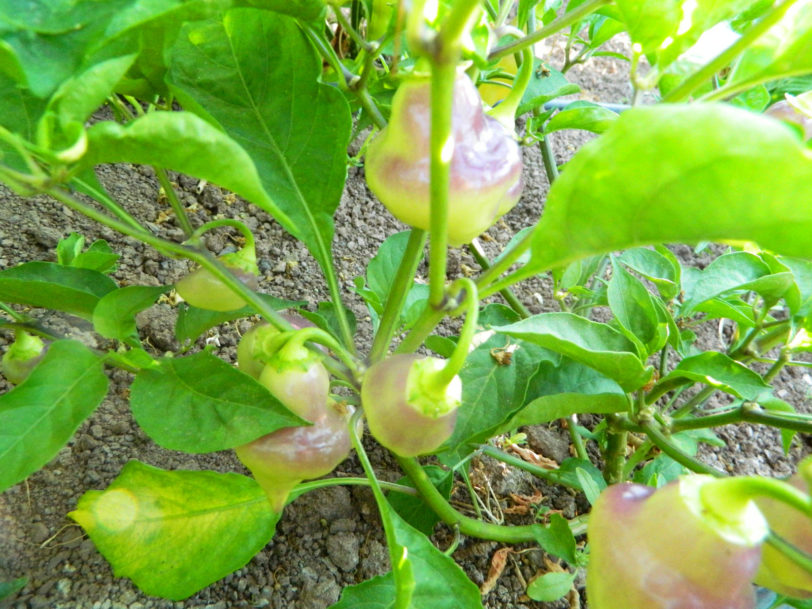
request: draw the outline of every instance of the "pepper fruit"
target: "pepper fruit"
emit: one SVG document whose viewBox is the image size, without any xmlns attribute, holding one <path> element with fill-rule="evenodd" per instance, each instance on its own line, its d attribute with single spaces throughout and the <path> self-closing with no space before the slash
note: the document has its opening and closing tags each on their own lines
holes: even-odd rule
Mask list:
<svg viewBox="0 0 812 609">
<path fill-rule="evenodd" d="M 230 311 L 246 306 L 246 301 L 232 290 L 205 268 L 198 268 L 180 280 L 175 286 L 176 292 L 189 304 L 198 308 L 215 311 Z M 241 281 L 252 290 L 257 290 L 259 270 L 257 265 L 254 245 L 243 247 L 238 251 L 224 255 L 218 258 Z"/>
<path fill-rule="evenodd" d="M 446 385 L 434 386 L 431 382 L 433 375 L 443 368 L 445 364 L 442 360 L 408 354 L 398 354 L 376 363 L 367 370 L 362 383 L 361 394 L 362 403 L 370 432 L 380 444 L 400 456 L 409 457 L 432 452 L 452 435 L 457 416 L 457 409 L 461 402 L 461 381 L 457 375 Z"/>
<path fill-rule="evenodd" d="M 708 609 L 753 609 L 755 601 L 751 581 L 758 568 L 762 541 L 767 534 L 767 523 L 752 500 L 732 501 L 720 508 L 719 503 L 709 499 L 714 484 L 728 481 L 702 475 L 691 475 L 679 479 L 659 489 L 637 484 L 623 483 L 606 488 L 592 507 L 588 524 L 590 559 L 586 580 L 588 601 L 591 609 L 658 609 L 675 608 Z"/>
<path fill-rule="evenodd" d="M 317 478 L 329 473 L 350 454 L 351 442 L 348 426 L 348 413 L 340 411 L 336 404 L 327 404 L 323 413 L 312 421 L 313 425 L 283 428 L 253 441 L 236 449 L 237 455 L 264 490 L 274 511 L 281 512 L 292 489 L 304 480 Z"/>
<path fill-rule="evenodd" d="M 800 127 L 804 141 L 812 139 L 812 90 L 796 97 L 789 94 L 786 95 L 786 99 L 778 102 L 769 107 L 764 114 L 796 125 Z"/>
<path fill-rule="evenodd" d="M 3 356 L 0 366 L 4 375 L 9 382 L 16 385 L 24 381 L 33 369 L 42 359 L 47 348 L 44 342 L 37 336 L 18 329 L 14 341 Z"/>
<path fill-rule="evenodd" d="M 766 543 L 762 552 L 761 564 L 754 582 L 780 594 L 797 598 L 806 599 L 812 598 L 812 575 L 775 548 Z M 772 498 L 765 497 L 756 499 L 756 503 L 767 521 L 772 532 L 806 553 L 812 554 L 812 522 L 808 516 L 789 506 Z M 809 493 L 809 486 L 799 473 L 787 479 L 788 483 L 805 493 Z"/>
<path fill-rule="evenodd" d="M 448 210 L 448 240 L 452 247 L 467 243 L 482 233 L 518 202 L 522 188 L 522 163 L 520 149 L 512 133 L 498 121 L 484 113 L 480 96 L 468 77 L 460 71 L 455 80 L 452 110 L 452 137 Z M 366 180 L 371 190 L 395 217 L 408 225 L 425 230 L 430 229 L 430 159 L 429 155 L 430 121 L 430 80 L 426 77 L 414 76 L 400 85 L 394 96 L 390 122 L 369 144 L 365 164 Z"/>
</svg>

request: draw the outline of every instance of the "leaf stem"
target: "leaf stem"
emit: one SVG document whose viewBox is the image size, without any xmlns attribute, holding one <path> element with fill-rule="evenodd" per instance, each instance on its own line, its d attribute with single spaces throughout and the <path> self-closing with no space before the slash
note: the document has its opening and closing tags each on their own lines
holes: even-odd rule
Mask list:
<svg viewBox="0 0 812 609">
<path fill-rule="evenodd" d="M 718 414 L 696 417 L 673 419 L 669 427 L 672 433 L 692 429 L 698 429 L 714 427 L 722 425 L 746 422 L 762 424 L 784 429 L 788 429 L 805 433 L 812 433 L 812 419 L 809 415 L 771 412 L 765 411 L 756 404 L 751 402 L 745 402 L 737 408 Z"/>
<path fill-rule="evenodd" d="M 479 301 L 475 284 L 471 279 L 465 278 L 456 279 L 454 286 L 459 288 L 460 292 L 464 290 L 465 298 L 466 317 L 457 343 L 451 356 L 446 363 L 442 371 L 436 374 L 435 379 L 437 386 L 444 387 L 448 385 L 464 366 L 473 338 L 476 332 L 479 310 Z"/>
<path fill-rule="evenodd" d="M 747 31 L 733 44 L 699 69 L 664 96 L 662 101 L 666 103 L 675 103 L 683 100 L 706 82 L 712 79 L 714 75 L 730 64 L 734 59 L 751 45 L 763 34 L 779 21 L 796 0 L 786 0 L 776 6 L 764 17 Z M 707 99 L 719 99 L 719 91 L 723 91 L 725 87 L 713 92 L 713 96 Z"/>
<path fill-rule="evenodd" d="M 535 542 L 545 527 L 537 524 L 508 526 L 482 522 L 464 515 L 459 512 L 451 506 L 434 486 L 416 459 L 399 457 L 396 459 L 403 470 L 413 482 L 423 498 L 432 510 L 447 524 L 451 526 L 458 526 L 461 533 L 473 537 L 514 544 L 518 543 Z"/>
<path fill-rule="evenodd" d="M 426 239 L 426 231 L 419 229 L 412 229 L 402 258 L 386 299 L 386 302 L 379 326 L 375 336 L 370 354 L 370 363 L 375 363 L 385 357 L 395 332 L 400 315 L 413 282 L 417 267 L 422 257 Z"/>
<path fill-rule="evenodd" d="M 530 317 L 531 313 L 518 298 L 509 288 L 504 288 L 499 293 L 513 310 L 523 318 Z M 484 270 L 488 270 L 491 264 L 485 255 L 483 249 L 476 238 L 467 247 L 469 252 L 480 266 Z"/>
<path fill-rule="evenodd" d="M 154 166 L 152 168 L 163 190 L 180 226 L 187 238 L 193 234 L 194 230 L 185 209 L 179 199 L 175 190 L 168 177 L 167 170 Z"/>
<path fill-rule="evenodd" d="M 654 421 L 641 422 L 641 427 L 653 444 L 659 448 L 664 453 L 674 460 L 693 472 L 707 474 L 717 477 L 725 477 L 725 473 L 701 462 L 679 449 L 660 429 Z"/>
<path fill-rule="evenodd" d="M 530 46 L 578 22 L 600 8 L 611 3 L 611 0 L 588 0 L 577 8 L 557 18 L 549 24 L 514 42 L 496 48 L 488 55 L 488 60 L 492 61 L 513 53 Z"/>
</svg>

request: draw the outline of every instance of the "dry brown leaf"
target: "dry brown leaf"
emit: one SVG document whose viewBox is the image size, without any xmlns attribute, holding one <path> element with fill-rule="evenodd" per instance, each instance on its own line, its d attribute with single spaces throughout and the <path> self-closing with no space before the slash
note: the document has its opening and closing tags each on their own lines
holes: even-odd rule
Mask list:
<svg viewBox="0 0 812 609">
<path fill-rule="evenodd" d="M 505 568 L 509 554 L 513 552 L 512 548 L 508 547 L 504 547 L 499 549 L 493 554 L 487 578 L 480 586 L 480 592 L 483 596 L 489 593 L 495 586 L 498 580 Z"/>
<path fill-rule="evenodd" d="M 511 444 L 508 449 L 516 454 L 525 461 L 546 469 L 557 469 L 559 466 L 555 460 L 544 457 L 527 448 L 522 447 L 515 444 Z"/>
</svg>

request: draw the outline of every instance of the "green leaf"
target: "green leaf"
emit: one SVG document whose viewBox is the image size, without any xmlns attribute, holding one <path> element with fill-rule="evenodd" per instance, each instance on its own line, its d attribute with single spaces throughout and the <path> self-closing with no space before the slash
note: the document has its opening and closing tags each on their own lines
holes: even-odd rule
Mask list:
<svg viewBox="0 0 812 609">
<path fill-rule="evenodd" d="M 713 241 L 756 241 L 762 247 L 793 256 L 812 258 L 812 206 L 798 204 L 812 199 L 812 159 L 797 137 L 774 121 L 731 106 L 693 103 L 689 106 L 665 105 L 628 110 L 601 137 L 579 150 L 550 189 L 544 214 L 533 235 L 532 260 L 520 273 L 521 277 L 566 264 L 581 257 L 653 243 Z"/>
<path fill-rule="evenodd" d="M 85 237 L 75 232 L 59 241 L 57 248 L 57 260 L 60 265 L 91 269 L 103 273 L 107 273 L 115 270 L 117 260 L 121 257 L 110 248 L 105 240 L 95 240 L 84 252 Z"/>
<path fill-rule="evenodd" d="M 136 314 L 152 306 L 160 295 L 168 291 L 170 287 L 160 286 L 156 287 L 146 286 L 127 286 L 110 292 L 100 299 L 93 313 L 93 322 L 95 330 L 104 337 L 122 340 L 138 336 L 135 318 Z"/>
<path fill-rule="evenodd" d="M 390 604 L 397 598 L 397 607 L 403 609 L 481 609 L 482 605 L 479 591 L 453 559 L 436 548 L 426 536 L 403 520 L 384 499 L 378 505 L 389 543 L 390 560 L 393 566 L 394 582 Z M 384 590 L 380 587 L 377 592 Z"/>
<path fill-rule="evenodd" d="M 185 25 L 172 51 L 172 63 L 169 77 L 170 85 L 183 105 L 218 125 L 247 151 L 254 163 L 266 192 L 273 195 L 273 207 L 264 202 L 253 201 L 271 214 L 278 206 L 291 221 L 281 222 L 289 232 L 305 243 L 328 276 L 333 274 L 330 248 L 333 235 L 332 216 L 338 206 L 346 177 L 346 151 L 351 129 L 350 107 L 339 90 L 318 82 L 322 64 L 295 20 L 281 15 L 253 9 L 234 9 L 225 13 L 222 19 Z"/>
<path fill-rule="evenodd" d="M 690 315 L 701 304 L 731 290 L 752 290 L 773 301 L 777 301 L 792 286 L 794 279 L 790 272 L 773 273 L 770 267 L 759 257 L 748 252 L 735 252 L 723 255 L 716 259 L 690 281 L 683 283 L 685 297 L 679 312 L 682 317 Z"/>
<path fill-rule="evenodd" d="M 812 6 L 807 2 L 799 2 L 790 8 L 780 21 L 748 47 L 738 60 L 725 86 L 737 85 L 745 88 L 779 78 L 804 75 L 812 72 Z"/>
<path fill-rule="evenodd" d="M 758 374 L 724 354 L 715 352 L 707 352 L 683 359 L 661 382 L 674 379 L 684 378 L 690 381 L 703 383 L 744 399 L 751 400 L 757 400 L 759 396 L 767 391 L 769 387 Z"/>
<path fill-rule="evenodd" d="M 756 2 L 756 0 L 700 0 L 690 3 L 679 0 L 617 0 L 620 15 L 626 23 L 632 42 L 640 44 L 644 53 L 662 70 L 692 46 L 704 32 L 716 24 L 734 17 Z"/>
<path fill-rule="evenodd" d="M 103 274 L 93 270 L 61 266 L 55 263 L 35 261 L 26 263 L 0 271 L 0 301 L 10 302 L 54 309 L 74 314 L 89 320 L 100 298 L 117 287 L 115 282 Z"/>
<path fill-rule="evenodd" d="M 300 310 L 299 313 L 318 327 L 326 331 L 335 337 L 340 340 L 341 335 L 339 321 L 335 304 L 332 302 L 320 302 L 314 312 L 304 310 Z M 344 307 L 344 311 L 349 323 L 351 332 L 354 336 L 356 329 L 356 320 L 354 315 L 350 309 Z"/>
<path fill-rule="evenodd" d="M 665 320 L 661 321 L 654 298 L 640 281 L 630 273 L 613 257 L 612 262 L 612 274 L 607 291 L 608 303 L 624 334 L 638 346 L 638 353 L 643 359 L 660 349 L 664 344 L 668 334 Z"/>
<path fill-rule="evenodd" d="M 379 317 L 383 310 L 383 304 L 387 299 L 393 282 L 405 252 L 410 235 L 410 231 L 403 231 L 390 236 L 380 246 L 377 253 L 368 263 L 366 274 L 366 281 L 359 277 L 361 286 L 356 288 L 356 292 L 363 297 L 367 304 L 376 330 L 379 323 Z M 425 286 L 420 284 L 414 284 L 410 290 L 399 321 L 402 323 L 408 317 L 413 304 L 424 297 Z"/>
<path fill-rule="evenodd" d="M 189 356 L 161 360 L 158 366 L 140 370 L 132 384 L 130 400 L 133 416 L 146 433 L 162 447 L 192 453 L 212 452 L 237 447 L 280 428 L 308 424 L 287 409 L 266 389 L 252 378 L 206 351 Z"/>
<path fill-rule="evenodd" d="M 27 577 L 22 577 L 6 582 L 0 582 L 0 600 L 7 598 L 24 588 L 28 581 Z"/>
<path fill-rule="evenodd" d="M 680 270 L 679 263 L 658 250 L 642 248 L 633 248 L 622 253 L 617 259 L 624 264 L 656 285 L 662 297 L 667 300 L 671 300 L 679 293 L 680 277 Z"/>
<path fill-rule="evenodd" d="M 46 101 L 36 97 L 29 91 L 21 86 L 12 78 L 0 72 L 0 126 L 28 141 L 36 141 L 37 127 L 38 120 L 45 111 Z M 16 170 L 27 171 L 27 166 L 16 150 L 4 141 L 0 141 L 0 151 L 3 164 Z M 2 47 L 2 40 L 0 40 L 0 50 Z"/>
<path fill-rule="evenodd" d="M 539 107 L 545 103 L 560 96 L 578 93 L 581 89 L 578 85 L 568 81 L 563 73 L 551 67 L 538 58 L 534 58 L 534 70 L 517 112 L 517 117 Z"/>
<path fill-rule="evenodd" d="M 88 130 L 88 151 L 82 162 L 91 165 L 120 162 L 147 164 L 176 171 L 207 180 L 232 191 L 264 209 L 289 230 L 293 228 L 291 221 L 275 204 L 264 189 L 253 160 L 237 142 L 207 122 L 188 112 L 168 112 L 156 111 L 137 118 L 125 126 L 109 121 L 97 123 Z"/>
<path fill-rule="evenodd" d="M 532 580 L 529 584 L 527 590 L 527 594 L 532 600 L 540 602 L 550 602 L 555 601 L 565 596 L 573 586 L 576 575 L 576 573 L 564 572 L 548 572 Z"/>
<path fill-rule="evenodd" d="M 175 327 L 175 335 L 181 345 L 186 346 L 194 341 L 201 335 L 211 328 L 230 321 L 247 317 L 255 314 L 254 308 L 248 306 L 232 311 L 222 312 L 206 310 L 184 304 L 178 308 L 178 315 Z M 281 299 L 265 294 L 259 294 L 260 298 L 274 310 L 284 310 L 299 307 L 308 303 L 302 301 L 292 301 Z"/>
<path fill-rule="evenodd" d="M 628 410 L 629 404 L 627 395 L 617 383 L 590 367 L 568 358 L 562 358 L 559 364 L 547 361 L 541 363 L 538 373 L 533 378 L 527 392 L 527 399 L 532 400 L 499 428 L 504 432 L 523 426 L 546 423 L 575 414 L 588 413 L 594 414 L 623 412 Z"/>
<path fill-rule="evenodd" d="M 81 423 L 95 410 L 106 394 L 108 383 L 99 357 L 77 341 L 61 340 L 51 344 L 44 358 L 22 383 L 0 397 L 0 492 L 19 482 L 48 463 L 68 441 Z"/>
<path fill-rule="evenodd" d="M 339 601 L 327 609 L 391 609 L 396 591 L 393 572 L 383 574 L 357 584 L 348 586 L 343 589 Z"/>
<path fill-rule="evenodd" d="M 146 594 L 178 601 L 186 598 L 217 580 L 242 567 L 272 539 L 279 516 L 271 510 L 264 492 L 253 479 L 236 474 L 205 471 L 165 471 L 132 460 L 105 491 L 87 491 L 80 499 L 77 508 L 68 515 L 83 527 L 98 549 L 112 565 L 116 576 L 129 578 Z"/>
<path fill-rule="evenodd" d="M 428 537 L 433 534 L 434 528 L 440 519 L 421 497 L 397 492 L 391 492 L 388 498 L 391 507 L 410 525 Z M 423 468 L 434 485 L 447 500 L 450 496 L 453 482 L 453 471 L 436 466 L 428 465 Z M 404 476 L 396 482 L 399 484 L 415 487 L 408 476 Z"/>
<path fill-rule="evenodd" d="M 576 542 L 574 536 L 566 519 L 559 514 L 555 513 L 550 517 L 550 525 L 547 527 L 539 528 L 536 532 L 535 537 L 540 546 L 548 553 L 564 560 L 571 564 L 576 564 Z"/>
<path fill-rule="evenodd" d="M 133 63 L 137 54 L 128 54 L 101 62 L 91 66 L 90 68 L 63 82 L 49 102 L 49 110 L 55 112 L 60 124 L 64 127 L 73 123 L 84 123 L 104 102 Z"/>
<path fill-rule="evenodd" d="M 558 356 L 530 343 L 509 341 L 502 336 L 494 335 L 469 354 L 460 375 L 463 387 L 462 401 L 453 435 L 447 442 L 447 446 L 454 447 L 489 438 L 496 429 L 513 415 L 524 403 L 529 382 L 538 369 L 542 361 L 549 360 L 558 361 Z M 512 353 L 509 365 L 502 365 L 491 354 L 492 349 L 507 349 Z"/>
<path fill-rule="evenodd" d="M 619 116 L 614 112 L 594 103 L 582 101 L 575 101 L 554 115 L 545 126 L 544 132 L 549 133 L 566 129 L 579 129 L 602 134 Z"/>
<path fill-rule="evenodd" d="M 325 2 L 322 0 L 243 0 L 234 4 L 238 5 L 241 3 L 287 15 L 305 21 L 314 21 L 321 17 L 325 7 Z"/>
<path fill-rule="evenodd" d="M 588 488 L 595 487 L 602 491 L 607 485 L 602 473 L 596 466 L 589 461 L 575 458 L 569 458 L 562 463 L 556 473 L 562 484 L 581 490 L 588 496 Z M 591 484 L 583 482 L 585 477 L 589 478 Z"/>
<path fill-rule="evenodd" d="M 96 46 L 100 45 L 106 36 L 106 30 L 112 17 L 130 5 L 135 4 L 137 0 L 108 0 L 101 2 L 90 0 L 71 1 L 33 0 L 26 4 L 23 11 L 17 2 L 3 2 L 0 6 L 0 22 L 4 23 L 0 35 L 7 48 L 13 53 L 23 73 L 27 86 L 36 97 L 45 98 L 62 83 L 79 71 Z"/>
<path fill-rule="evenodd" d="M 598 498 L 603 487 L 599 484 L 589 472 L 582 468 L 577 468 L 575 472 L 581 487 L 587 499 L 592 506 Z M 602 477 L 600 481 L 605 483 Z"/>
<path fill-rule="evenodd" d="M 562 354 L 591 367 L 617 382 L 626 391 L 633 391 L 646 383 L 653 372 L 635 354 L 635 346 L 622 334 L 606 324 L 591 321 L 571 313 L 547 313 L 537 315 L 507 326 L 493 327 L 496 332 L 527 341 Z"/>
</svg>

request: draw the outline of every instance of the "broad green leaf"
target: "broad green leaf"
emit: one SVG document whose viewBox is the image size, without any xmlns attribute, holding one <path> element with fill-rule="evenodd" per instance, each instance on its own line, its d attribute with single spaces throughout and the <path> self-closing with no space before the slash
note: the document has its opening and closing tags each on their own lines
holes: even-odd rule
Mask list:
<svg viewBox="0 0 812 609">
<path fill-rule="evenodd" d="M 674 298 L 679 293 L 680 271 L 678 262 L 672 260 L 661 252 L 643 247 L 629 249 L 618 256 L 618 260 L 656 285 L 662 297 L 667 300 Z"/>
<path fill-rule="evenodd" d="M 339 601 L 327 609 L 391 609 L 395 595 L 395 584 L 393 572 L 383 574 L 357 584 L 345 587 L 342 591 Z"/>
<path fill-rule="evenodd" d="M 492 328 L 497 332 L 535 344 L 562 354 L 591 367 L 617 382 L 626 391 L 632 391 L 644 385 L 650 377 L 652 372 L 635 354 L 635 345 L 618 331 L 606 324 L 591 321 L 570 313 L 546 313 L 537 315 L 510 325 Z"/>
<path fill-rule="evenodd" d="M 0 72 L 0 126 L 28 141 L 36 141 L 37 121 L 45 111 L 46 101 L 36 97 L 29 91 L 21 86 L 11 77 Z M 4 141 L 0 141 L 0 154 L 2 154 L 2 164 L 18 171 L 27 171 L 27 166 L 15 149 Z M 0 50 L 2 43 L 0 39 Z"/>
<path fill-rule="evenodd" d="M 579 129 L 602 134 L 619 116 L 614 112 L 594 103 L 577 101 L 571 104 L 553 116 L 544 128 L 545 133 L 551 133 L 559 130 L 570 129 Z"/>
<path fill-rule="evenodd" d="M 760 395 L 768 391 L 769 387 L 758 374 L 724 354 L 715 352 L 707 352 L 683 359 L 661 382 L 682 378 L 695 382 L 703 383 L 744 399 L 757 400 Z"/>
<path fill-rule="evenodd" d="M 328 276 L 332 276 L 331 245 L 333 234 L 332 216 L 338 205 L 346 177 L 346 150 L 351 130 L 351 118 L 348 105 L 340 91 L 318 82 L 322 63 L 294 19 L 277 14 L 253 9 L 232 9 L 220 19 L 185 25 L 173 49 L 169 83 L 184 106 L 218 125 L 250 155 L 265 189 L 273 198 L 273 205 L 258 201 L 253 202 L 272 214 L 279 207 L 290 220 L 282 223 L 289 232 L 305 243 Z"/>
<path fill-rule="evenodd" d="M 394 577 L 393 595 L 390 599 L 390 603 L 397 598 L 396 606 L 401 609 L 481 609 L 482 605 L 479 591 L 453 559 L 437 549 L 425 535 L 410 525 L 397 514 L 385 500 L 381 499 L 378 505 L 389 543 L 389 551 Z"/>
<path fill-rule="evenodd" d="M 57 246 L 57 260 L 60 265 L 91 269 L 103 273 L 107 273 L 115 270 L 117 260 L 121 257 L 110 248 L 105 240 L 96 240 L 84 251 L 85 238 L 77 233 L 72 233 L 68 237 L 61 239 Z"/>
<path fill-rule="evenodd" d="M 0 600 L 7 598 L 24 588 L 28 581 L 27 577 L 22 577 L 6 582 L 0 582 Z"/>
<path fill-rule="evenodd" d="M 551 516 L 549 527 L 540 528 L 535 535 L 536 539 L 539 544 L 546 552 L 564 560 L 571 564 L 575 564 L 576 560 L 576 542 L 568 522 L 559 513 L 555 513 Z"/>
<path fill-rule="evenodd" d="M 287 15 L 305 21 L 313 21 L 318 19 L 322 14 L 326 5 L 323 0 L 240 0 L 236 5 L 243 4 L 276 12 Z"/>
<path fill-rule="evenodd" d="M 500 428 L 503 432 L 526 425 L 533 425 L 546 423 L 575 414 L 589 413 L 593 414 L 622 412 L 628 410 L 629 402 L 625 392 L 617 383 L 590 367 L 567 358 L 563 358 L 558 364 L 548 361 L 542 362 L 538 372 L 533 378 L 527 392 L 528 403 Z"/>
<path fill-rule="evenodd" d="M 603 487 L 583 468 L 577 468 L 575 473 L 586 497 L 590 504 L 593 505 L 598 498 Z M 601 477 L 601 482 L 604 482 Z"/>
<path fill-rule="evenodd" d="M 49 110 L 54 111 L 60 124 L 64 127 L 72 123 L 84 123 L 103 103 L 133 63 L 136 57 L 135 53 L 111 59 L 95 64 L 88 69 L 64 82 L 61 85 L 49 102 Z"/>
<path fill-rule="evenodd" d="M 702 34 L 716 24 L 734 17 L 754 4 L 757 0 L 698 0 L 691 2 L 679 0 L 617 0 L 620 15 L 627 25 L 632 42 L 640 44 L 644 52 L 652 63 L 657 63 L 659 68 L 663 69 L 685 52 L 698 40 Z"/>
<path fill-rule="evenodd" d="M 809 314 L 808 312 L 812 306 L 812 261 L 795 258 L 782 257 L 780 261 L 791 270 L 798 290 L 798 295 L 799 305 L 797 309 L 791 309 L 792 314 L 796 314 L 802 311 L 806 311 L 805 315 Z"/>
<path fill-rule="evenodd" d="M 779 78 L 805 75 L 812 72 L 812 3 L 801 1 L 790 7 L 784 17 L 765 34 L 761 36 L 744 52 L 736 63 L 732 73 L 725 86 L 735 86 L 745 88 Z"/>
<path fill-rule="evenodd" d="M 590 478 L 589 487 L 596 487 L 600 490 L 606 488 L 607 484 L 601 471 L 593 464 L 589 461 L 573 458 L 569 458 L 562 463 L 556 473 L 561 483 L 573 488 L 582 490 L 586 494 L 588 493 L 587 488 L 584 484 L 584 477 Z"/>
<path fill-rule="evenodd" d="M 548 65 L 538 58 L 534 58 L 534 70 L 527 88 L 517 111 L 518 116 L 540 107 L 545 103 L 560 96 L 578 93 L 581 89 L 577 84 L 569 82 L 561 72 Z"/>
<path fill-rule="evenodd" d="M 324 301 L 318 303 L 316 311 L 299 310 L 299 313 L 318 327 L 326 331 L 331 334 L 339 340 L 341 335 L 337 311 L 334 303 Z M 356 327 L 356 320 L 354 315 L 351 310 L 345 307 L 344 310 L 345 315 L 349 322 L 351 334 L 355 335 Z"/>
<path fill-rule="evenodd" d="M 122 340 L 138 337 L 135 318 L 136 314 L 152 306 L 160 295 L 168 291 L 169 287 L 160 286 L 156 287 L 146 286 L 127 286 L 110 292 L 100 299 L 93 313 L 93 322 L 95 330 L 104 337 Z"/>
<path fill-rule="evenodd" d="M 108 383 L 100 358 L 79 342 L 70 340 L 61 340 L 51 344 L 44 358 L 22 383 L 0 397 L 0 492 L 19 482 L 48 463 L 68 441 L 81 423 L 95 410 L 106 394 Z"/>
<path fill-rule="evenodd" d="M 108 25 L 115 14 L 138 2 L 134 0 L 107 0 L 103 2 L 92 0 L 33 0 L 26 3 L 24 9 L 15 0 L 4 0 L 0 5 L 0 21 L 4 24 L 0 31 L 0 36 L 7 47 L 14 53 L 25 77 L 27 86 L 36 97 L 45 98 L 62 83 L 78 72 L 94 48 L 105 40 Z"/>
<path fill-rule="evenodd" d="M 397 492 L 393 492 L 388 495 L 388 500 L 392 508 L 410 525 L 428 537 L 433 534 L 434 528 L 440 519 L 421 497 Z M 450 497 L 453 481 L 453 471 L 432 465 L 428 465 L 423 468 L 431 481 L 446 499 Z M 396 483 L 414 487 L 409 477 L 405 475 Z"/>
<path fill-rule="evenodd" d="M 264 492 L 253 479 L 237 474 L 206 471 L 166 471 L 132 460 L 107 489 L 88 491 L 80 499 L 76 510 L 68 515 L 85 530 L 100 552 L 112 565 L 116 576 L 129 578 L 147 594 L 178 601 L 186 598 L 217 580 L 242 567 L 272 539 L 279 516 L 271 510 Z"/>
<path fill-rule="evenodd" d="M 746 252 L 735 252 L 718 257 L 699 274 L 689 275 L 692 280 L 684 283 L 685 299 L 679 311 L 680 316 L 687 316 L 701 304 L 730 290 L 753 291 L 761 295 L 771 304 L 781 298 L 794 283 L 794 278 L 790 272 L 782 272 L 774 273 L 768 264 L 756 255 Z"/>
<path fill-rule="evenodd" d="M 308 424 L 287 409 L 265 388 L 249 376 L 205 351 L 189 356 L 161 360 L 159 365 L 141 370 L 132 383 L 130 400 L 133 415 L 138 423 L 153 440 L 164 448 L 192 453 L 212 452 L 237 447 L 280 428 Z"/>
<path fill-rule="evenodd" d="M 410 236 L 410 231 L 404 231 L 390 236 L 380 246 L 377 253 L 368 263 L 365 283 L 362 277 L 357 283 L 362 287 L 356 287 L 356 292 L 360 294 L 368 305 L 375 329 L 377 328 L 380 316 L 383 311 L 383 305 L 387 300 L 394 279 L 404 255 Z M 401 315 L 401 321 L 409 321 L 412 306 L 425 298 L 425 286 L 421 284 L 413 284 L 407 295 Z"/>
<path fill-rule="evenodd" d="M 527 595 L 535 601 L 542 602 L 550 602 L 558 600 L 567 594 L 573 586 L 573 583 L 576 576 L 575 572 L 548 572 L 535 578 L 528 584 Z"/>
<path fill-rule="evenodd" d="M 283 225 L 292 228 L 291 220 L 277 207 L 265 190 L 252 160 L 243 148 L 229 136 L 195 115 L 185 112 L 169 112 L 155 111 L 138 118 L 125 126 L 109 121 L 97 123 L 88 130 L 88 152 L 83 160 L 87 164 L 94 165 L 104 163 L 124 162 L 153 165 L 205 179 L 232 191 L 264 209 Z"/>
<path fill-rule="evenodd" d="M 184 304 L 178 308 L 178 315 L 175 326 L 175 334 L 178 341 L 184 347 L 193 342 L 206 331 L 223 323 L 247 317 L 255 314 L 255 310 L 249 306 L 232 311 L 222 312 L 206 310 Z M 260 298 L 275 310 L 281 310 L 295 308 L 308 304 L 303 301 L 290 301 L 278 298 L 265 294 L 259 294 Z"/>
<path fill-rule="evenodd" d="M 663 346 L 667 335 L 666 324 L 661 320 L 653 297 L 642 283 L 612 257 L 612 274 L 607 291 L 608 303 L 624 334 L 633 342 L 639 346 L 638 353 L 643 359 Z"/>
<path fill-rule="evenodd" d="M 486 440 L 503 423 L 507 420 L 524 404 L 528 385 L 542 362 L 546 360 L 558 361 L 558 356 L 527 342 L 506 340 L 504 336 L 494 335 L 469 354 L 460 375 L 463 386 L 462 402 L 453 435 L 447 442 L 447 446 L 454 447 L 471 442 Z M 510 364 L 502 365 L 492 354 L 493 349 L 503 349 L 511 353 Z"/>
<path fill-rule="evenodd" d="M 36 261 L 26 263 L 0 271 L 0 301 L 24 304 L 37 307 L 44 307 L 67 312 L 91 320 L 94 309 L 102 296 L 117 288 L 115 282 L 104 274 L 92 270 L 72 267 L 67 267 L 54 263 Z"/>
<path fill-rule="evenodd" d="M 716 241 L 756 241 L 761 247 L 792 256 L 812 258 L 812 206 L 804 204 L 812 199 L 812 156 L 795 136 L 776 122 L 744 110 L 719 104 L 662 105 L 625 111 L 608 131 L 579 150 L 550 189 L 543 217 L 534 231 L 531 262 L 519 273 L 521 277 L 566 264 L 581 257 L 653 243 Z"/>
</svg>

